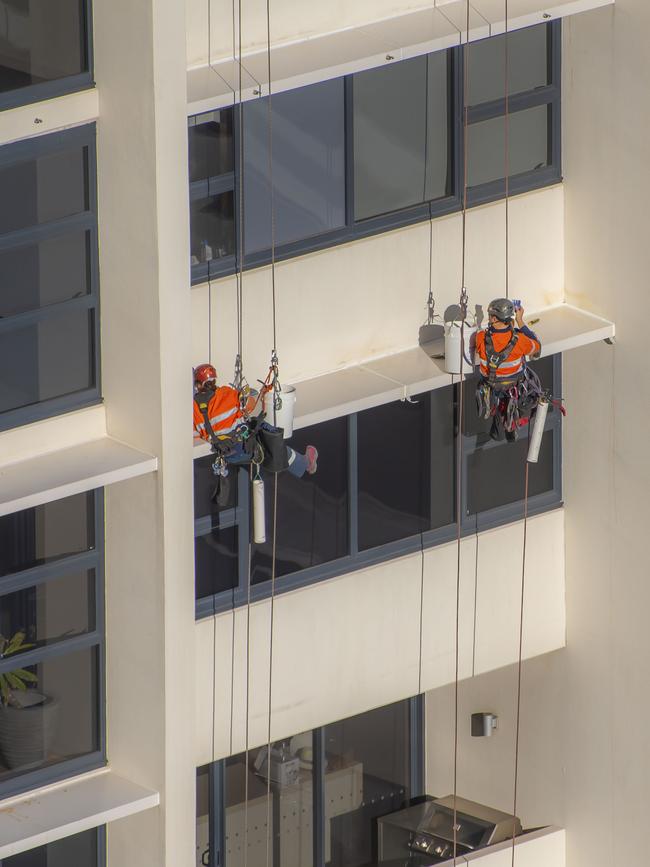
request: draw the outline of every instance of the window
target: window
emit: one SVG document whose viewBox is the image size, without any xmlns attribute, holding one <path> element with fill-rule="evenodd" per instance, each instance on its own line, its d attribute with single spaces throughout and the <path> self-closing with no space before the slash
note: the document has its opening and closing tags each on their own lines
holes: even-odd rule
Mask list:
<svg viewBox="0 0 650 867">
<path fill-rule="evenodd" d="M 88 87 L 92 84 L 90 52 L 90 2 L 84 0 L 4 0 L 0 16 L 0 108 L 29 103 Z"/>
<path fill-rule="evenodd" d="M 0 860 L 0 867 L 60 867 L 101 867 L 105 864 L 104 849 L 104 827 L 79 833 L 11 857 Z"/>
<path fill-rule="evenodd" d="M 301 453 L 309 443 L 319 448 L 318 473 L 298 479 L 285 472 L 277 475 L 276 592 L 282 592 L 456 538 L 457 500 L 456 481 L 459 386 L 455 385 L 417 395 L 413 403 L 398 401 L 296 431 L 288 443 Z M 250 481 L 248 468 L 231 469 L 228 489 L 221 494 L 219 507 L 211 500 L 216 480 L 211 471 L 212 458 L 208 456 L 194 462 L 196 611 L 198 618 L 247 603 L 249 573 L 251 600 L 262 599 L 270 593 L 274 476 L 265 473 L 267 543 L 260 545 L 251 544 Z M 474 378 L 465 379 L 462 448 L 461 533 L 465 534 L 514 521 L 522 515 L 524 490 L 524 466 L 528 442 L 525 429 L 516 445 L 489 439 L 489 423 L 477 417 Z M 530 467 L 529 514 L 555 507 L 561 502 L 561 414 L 553 408 L 548 414 L 539 463 Z M 561 395 L 561 359 L 556 355 L 533 363 L 545 387 Z"/>
<path fill-rule="evenodd" d="M 510 193 L 537 188 L 560 178 L 560 29 L 546 25 L 537 25 L 473 43 L 462 49 L 468 52 L 468 119 L 467 166 L 468 201 L 473 204 L 492 200 L 505 193 L 505 176 L 507 159 Z M 506 130 L 506 38 L 508 56 L 508 117 Z"/>
<path fill-rule="evenodd" d="M 465 150 L 463 139 L 463 48 L 453 48 L 274 95 L 272 99 L 273 175 L 276 258 L 282 259 L 459 210 L 462 206 Z M 189 118 L 192 283 L 233 273 L 240 247 L 244 247 L 244 267 L 253 267 L 270 262 L 271 230 L 268 99 L 262 98 Z M 560 76 L 561 26 L 559 21 L 508 33 L 509 80 L 508 120 L 509 188 L 513 194 L 560 181 Z M 496 200 L 505 194 L 505 37 L 498 36 L 470 44 L 468 59 L 468 200 L 471 205 Z M 239 226 L 238 207 L 242 177 L 244 226 Z"/>
<path fill-rule="evenodd" d="M 300 734 L 272 744 L 269 782 L 267 745 L 197 769 L 197 866 L 217 864 L 227 867 L 267 862 L 274 867 L 311 867 L 313 863 L 337 867 L 361 867 L 376 859 L 376 818 L 408 805 L 411 798 L 421 795 L 424 758 L 422 748 L 423 703 L 420 696 L 374 710 L 322 728 Z"/>
<path fill-rule="evenodd" d="M 0 148 L 0 367 L 3 371 L 0 387 L 0 430 L 86 405 L 99 399 L 99 336 L 94 126 L 88 126 Z"/>
<path fill-rule="evenodd" d="M 450 118 L 449 60 L 446 52 L 438 52 L 353 76 L 354 198 L 354 216 L 357 221 L 452 195 L 449 165 L 449 124 Z"/>
<path fill-rule="evenodd" d="M 103 573 L 103 536 L 102 492 L 80 494 L 0 518 L 0 701 L 0 797 L 103 764 Z"/>
<path fill-rule="evenodd" d="M 515 520 L 523 516 L 523 503 L 525 483 L 525 463 L 528 447 L 528 438 L 524 429 L 515 444 L 491 440 L 488 433 L 490 423 L 478 418 L 474 404 L 474 377 L 466 381 L 464 396 L 464 434 L 463 438 L 464 520 L 479 530 L 510 520 Z M 551 405 L 546 421 L 538 463 L 529 465 L 529 513 L 557 504 L 561 495 L 561 413 Z M 544 357 L 530 365 L 538 374 L 543 384 L 555 394 L 561 394 L 561 355 Z"/>
</svg>

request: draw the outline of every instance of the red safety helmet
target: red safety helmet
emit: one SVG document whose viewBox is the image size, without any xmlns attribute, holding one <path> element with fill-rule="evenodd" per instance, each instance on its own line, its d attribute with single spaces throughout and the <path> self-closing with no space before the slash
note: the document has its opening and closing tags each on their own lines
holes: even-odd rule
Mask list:
<svg viewBox="0 0 650 867">
<path fill-rule="evenodd" d="M 197 387 L 201 388 L 211 381 L 216 383 L 217 375 L 217 371 L 210 363 L 205 363 L 197 366 L 194 370 L 194 382 Z"/>
</svg>

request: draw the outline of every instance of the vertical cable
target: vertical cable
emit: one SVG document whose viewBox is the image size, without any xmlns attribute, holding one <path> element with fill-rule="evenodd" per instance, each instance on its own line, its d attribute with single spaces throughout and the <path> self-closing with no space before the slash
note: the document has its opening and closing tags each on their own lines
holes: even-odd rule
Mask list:
<svg viewBox="0 0 650 867">
<path fill-rule="evenodd" d="M 466 289 L 465 285 L 466 265 L 466 227 L 468 176 L 468 104 L 469 62 L 470 0 L 466 0 L 466 43 L 464 52 L 463 101 L 463 139 L 464 161 L 462 231 L 461 316 L 462 314 L 460 348 L 458 421 L 456 459 L 456 504 L 457 544 L 456 606 L 455 625 L 455 668 L 454 691 L 454 753 L 453 776 L 453 863 L 455 867 L 457 862 L 457 798 L 458 778 L 459 664 L 460 594 L 462 519 L 462 466 L 463 450 L 462 445 L 464 414 L 464 349 L 463 328 L 466 311 Z"/>
<path fill-rule="evenodd" d="M 276 251 L 276 222 L 273 171 L 273 120 L 272 97 L 271 21 L 270 0 L 266 0 L 267 58 L 268 99 L 268 167 L 270 199 L 271 250 L 272 327 L 273 333 L 272 366 L 274 366 L 274 422 L 276 418 L 275 413 L 280 407 L 278 390 L 277 324 L 276 301 L 275 259 Z M 275 604 L 277 533 L 278 475 L 276 471 L 274 478 L 272 530 L 272 551 L 271 574 L 269 658 L 268 718 L 267 733 L 267 814 L 266 865 L 269 867 L 271 854 L 271 759 L 273 672 L 274 624 Z"/>
<path fill-rule="evenodd" d="M 504 51 L 504 90 L 505 96 L 504 139 L 505 165 L 504 169 L 505 189 L 505 297 L 509 299 L 509 174 L 510 170 L 509 147 L 509 42 L 508 19 L 508 0 L 504 0 L 505 16 Z"/>
<path fill-rule="evenodd" d="M 515 858 L 516 819 L 517 809 L 520 731 L 522 671 L 523 641 L 524 606 L 525 596 L 525 577 L 527 534 L 529 475 L 529 463 L 526 461 L 525 473 L 523 540 L 521 577 L 520 615 L 519 632 L 516 712 L 515 735 L 514 782 L 513 791 L 513 812 L 512 851 L 511 863 L 514 867 Z"/>
</svg>

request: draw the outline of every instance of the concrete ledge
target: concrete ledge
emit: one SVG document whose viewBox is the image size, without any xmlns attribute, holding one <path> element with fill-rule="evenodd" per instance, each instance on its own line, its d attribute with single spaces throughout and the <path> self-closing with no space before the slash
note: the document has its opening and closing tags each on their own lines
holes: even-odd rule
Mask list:
<svg viewBox="0 0 650 867">
<path fill-rule="evenodd" d="M 462 42 L 479 40 L 503 32 L 505 28 L 503 0 L 472 0 L 468 37 L 467 30 L 467 0 L 438 0 L 435 8 L 429 6 L 401 15 L 355 27 L 274 45 L 272 49 L 272 88 L 274 93 L 288 90 L 456 46 Z M 231 105 L 240 99 L 240 69 L 234 58 L 226 57 L 189 70 L 187 78 L 188 115 L 196 114 Z M 547 0 L 510 0 L 508 26 L 510 31 L 610 4 L 615 0 Z M 241 97 L 244 101 L 269 94 L 266 49 L 259 48 L 242 55 Z"/>
<path fill-rule="evenodd" d="M 158 792 L 143 787 L 116 775 L 109 769 L 104 769 L 0 802 L 0 860 L 46 844 L 157 806 L 160 800 Z"/>
<path fill-rule="evenodd" d="M 0 435 L 0 516 L 157 470 L 157 458 L 106 435 L 104 406 L 96 406 L 9 431 Z"/>
<path fill-rule="evenodd" d="M 417 346 L 406 350 L 291 384 L 296 387 L 296 416 L 293 428 L 298 429 L 452 384 L 456 379 L 444 371 L 444 360 L 430 357 L 425 347 Z M 532 326 L 542 342 L 542 357 L 564 352 L 592 343 L 613 338 L 615 334 L 615 323 L 567 304 L 561 304 L 526 314 L 527 322 L 539 320 Z M 210 453 L 208 443 L 197 442 L 194 451 L 195 459 Z"/>
</svg>

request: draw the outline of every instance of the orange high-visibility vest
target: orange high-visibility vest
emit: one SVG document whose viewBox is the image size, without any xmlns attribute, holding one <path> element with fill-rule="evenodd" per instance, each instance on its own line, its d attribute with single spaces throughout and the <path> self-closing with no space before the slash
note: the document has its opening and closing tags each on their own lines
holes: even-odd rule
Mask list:
<svg viewBox="0 0 650 867">
<path fill-rule="evenodd" d="M 243 418 L 237 390 L 229 386 L 223 386 L 218 388 L 213 392 L 206 390 L 201 390 L 194 395 L 193 416 L 194 428 L 200 437 L 206 440 L 210 440 L 210 435 L 206 427 L 202 407 L 207 410 L 207 414 L 212 431 L 218 436 L 227 435 L 237 428 Z"/>
<path fill-rule="evenodd" d="M 496 370 L 496 381 L 509 385 L 509 381 L 518 379 L 523 369 L 526 356 L 536 356 L 541 350 L 541 345 L 539 341 L 531 338 L 520 332 L 515 334 L 516 342 L 507 357 L 501 361 Z M 490 373 L 486 348 L 486 330 L 477 332 L 476 339 L 476 353 L 479 357 L 481 375 L 488 379 Z M 495 352 L 500 353 L 507 347 L 513 337 L 513 331 L 509 329 L 492 331 L 492 341 Z"/>
</svg>

